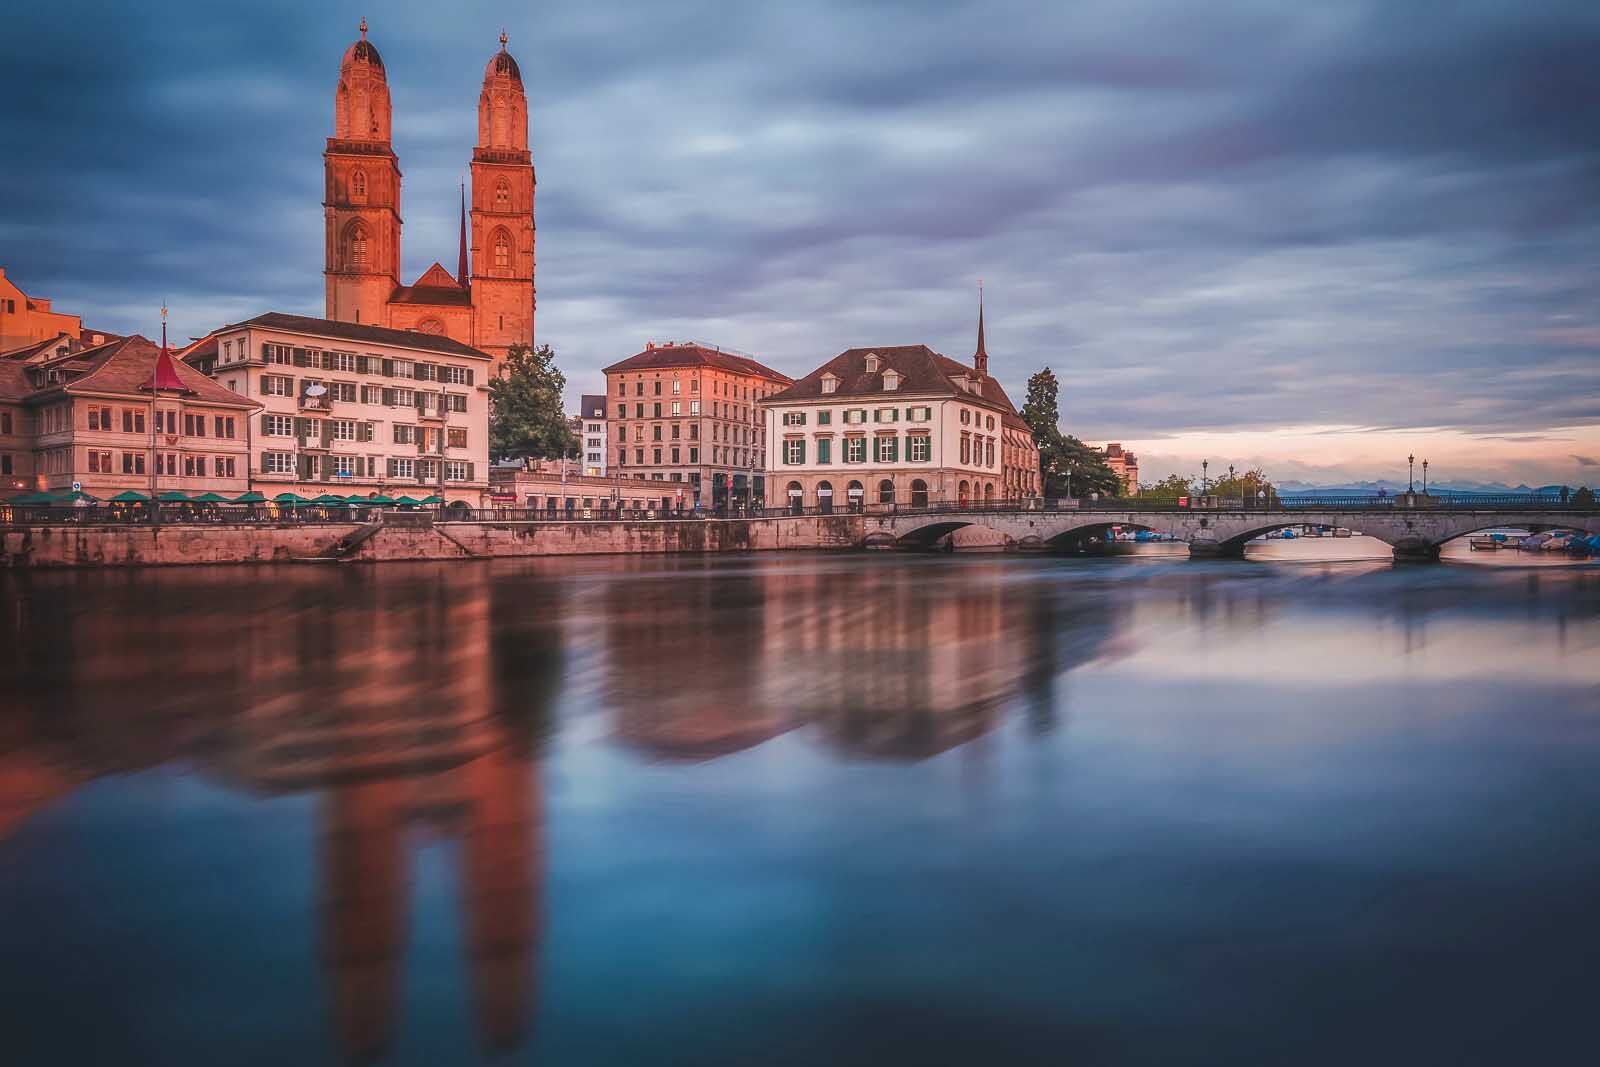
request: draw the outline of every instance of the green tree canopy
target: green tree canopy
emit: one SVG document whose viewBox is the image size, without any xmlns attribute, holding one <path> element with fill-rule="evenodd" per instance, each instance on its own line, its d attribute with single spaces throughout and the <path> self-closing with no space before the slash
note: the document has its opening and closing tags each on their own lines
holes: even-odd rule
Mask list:
<svg viewBox="0 0 1600 1067">
<path fill-rule="evenodd" d="M 500 460 L 510 458 L 552 459 L 578 456 L 579 440 L 567 421 L 562 402 L 565 379 L 555 364 L 555 354 L 549 345 L 541 345 L 536 350 L 519 343 L 509 349 L 501 376 L 490 380 L 490 450 L 492 459 Z"/>
<path fill-rule="evenodd" d="M 1278 500 L 1277 491 L 1259 467 L 1249 471 L 1220 478 L 1210 483 L 1208 491 L 1213 496 L 1225 499 L 1238 499 L 1250 502 L 1259 502 L 1259 494 L 1265 493 L 1267 502 L 1275 504 Z"/>
<path fill-rule="evenodd" d="M 1042 492 L 1045 497 L 1084 496 L 1094 492 L 1108 497 L 1120 495 L 1122 491 L 1121 479 L 1107 464 L 1103 453 L 1086 445 L 1075 436 L 1062 434 L 1059 426 L 1058 381 L 1050 368 L 1046 367 L 1029 378 L 1026 400 L 1019 414 L 1028 425 L 1040 449 Z"/>
<path fill-rule="evenodd" d="M 1174 474 L 1153 483 L 1143 483 L 1140 489 L 1140 498 L 1156 502 L 1175 501 L 1181 497 L 1191 497 L 1197 495 L 1195 487 L 1196 479 L 1192 476 L 1185 476 Z"/>
</svg>

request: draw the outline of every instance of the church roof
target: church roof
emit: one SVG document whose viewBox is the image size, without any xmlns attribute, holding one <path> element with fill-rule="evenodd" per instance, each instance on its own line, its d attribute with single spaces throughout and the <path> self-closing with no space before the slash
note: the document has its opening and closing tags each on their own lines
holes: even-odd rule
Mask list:
<svg viewBox="0 0 1600 1067">
<path fill-rule="evenodd" d="M 492 358 L 489 354 L 445 336 L 275 312 L 270 312 L 220 329 L 224 330 L 248 326 L 314 335 L 332 339 L 392 345 L 472 357 L 488 360 Z"/>
<path fill-rule="evenodd" d="M 390 303 L 462 307 L 471 306 L 470 290 L 464 287 L 436 261 L 412 285 L 397 287 L 390 296 Z"/>
<path fill-rule="evenodd" d="M 152 381 L 160 391 L 180 392 L 202 402 L 238 408 L 256 408 L 259 404 L 223 387 L 193 368 L 172 358 L 168 352 L 136 333 L 96 348 L 74 353 L 62 360 L 23 368 L 38 374 L 51 367 L 84 371 L 81 376 L 31 392 L 24 399 L 29 402 L 38 402 L 62 395 L 93 394 L 129 395 L 144 399 L 149 397 Z"/>
<path fill-rule="evenodd" d="M 736 355 L 703 345 L 689 343 L 649 345 L 645 350 L 620 362 L 604 368 L 602 373 L 625 372 L 698 366 L 704 366 L 739 374 L 758 376 L 784 384 L 790 383 L 792 379 L 750 358 Z"/>
</svg>

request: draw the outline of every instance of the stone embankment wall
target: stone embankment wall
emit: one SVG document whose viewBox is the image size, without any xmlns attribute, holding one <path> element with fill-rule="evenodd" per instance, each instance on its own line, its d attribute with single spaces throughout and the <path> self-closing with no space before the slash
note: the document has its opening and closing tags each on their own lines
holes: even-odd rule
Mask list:
<svg viewBox="0 0 1600 1067">
<path fill-rule="evenodd" d="M 859 516 L 810 516 L 772 519 L 611 522 L 442 523 L 432 527 L 387 526 L 358 547 L 348 558 L 358 561 L 459 559 L 563 555 L 850 548 L 861 544 L 865 529 Z M 38 526 L 0 528 L 0 567 L 86 567 L 284 562 L 323 556 L 342 538 L 360 528 L 354 525 L 239 525 L 146 527 L 142 526 Z"/>
</svg>

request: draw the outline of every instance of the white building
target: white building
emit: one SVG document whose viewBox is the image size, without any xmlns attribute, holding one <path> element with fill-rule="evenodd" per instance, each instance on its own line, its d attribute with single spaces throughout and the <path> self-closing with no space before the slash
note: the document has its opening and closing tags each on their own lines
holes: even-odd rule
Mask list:
<svg viewBox="0 0 1600 1067">
<path fill-rule="evenodd" d="M 580 443 L 582 450 L 582 471 L 585 476 L 602 477 L 606 474 L 606 458 L 609 452 L 606 411 L 607 398 L 603 395 L 582 395 L 579 416 L 578 415 Z"/>
<path fill-rule="evenodd" d="M 251 487 L 269 497 L 288 491 L 312 498 L 326 493 L 423 497 L 433 494 L 474 508 L 486 505 L 488 482 L 488 381 L 492 357 L 448 337 L 271 312 L 218 330 L 184 354 L 186 362 L 210 366 L 213 377 L 226 388 L 263 404 L 263 411 L 249 420 Z"/>
<path fill-rule="evenodd" d="M 999 383 L 989 375 L 980 319 L 978 350 L 970 367 L 920 345 L 848 349 L 788 388 L 762 401 L 770 449 L 766 477 L 768 508 L 816 508 L 825 512 L 868 504 L 897 504 L 918 507 L 941 503 L 1014 501 L 1039 495 L 1038 448 Z"/>
</svg>

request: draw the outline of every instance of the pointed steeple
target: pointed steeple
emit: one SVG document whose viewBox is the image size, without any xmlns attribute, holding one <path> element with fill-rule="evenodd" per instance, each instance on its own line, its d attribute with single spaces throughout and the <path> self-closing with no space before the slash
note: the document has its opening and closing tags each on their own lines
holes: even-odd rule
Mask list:
<svg viewBox="0 0 1600 1067">
<path fill-rule="evenodd" d="M 977 335 L 977 344 L 974 359 L 974 369 L 980 379 L 988 376 L 988 355 L 986 351 L 985 341 L 983 301 L 983 284 L 979 279 L 980 310 Z"/>
<path fill-rule="evenodd" d="M 459 240 L 459 250 L 457 274 L 457 281 L 464 290 L 468 287 L 468 275 L 469 265 L 468 261 L 467 220 L 465 205 L 464 181 L 461 185 L 461 206 Z"/>
<path fill-rule="evenodd" d="M 185 384 L 179 375 L 169 350 L 167 336 L 167 309 L 164 304 L 161 309 L 162 329 L 162 342 L 153 365 L 151 375 L 140 387 L 141 391 L 148 391 L 153 393 L 168 392 L 187 394 L 195 391 Z"/>
</svg>

